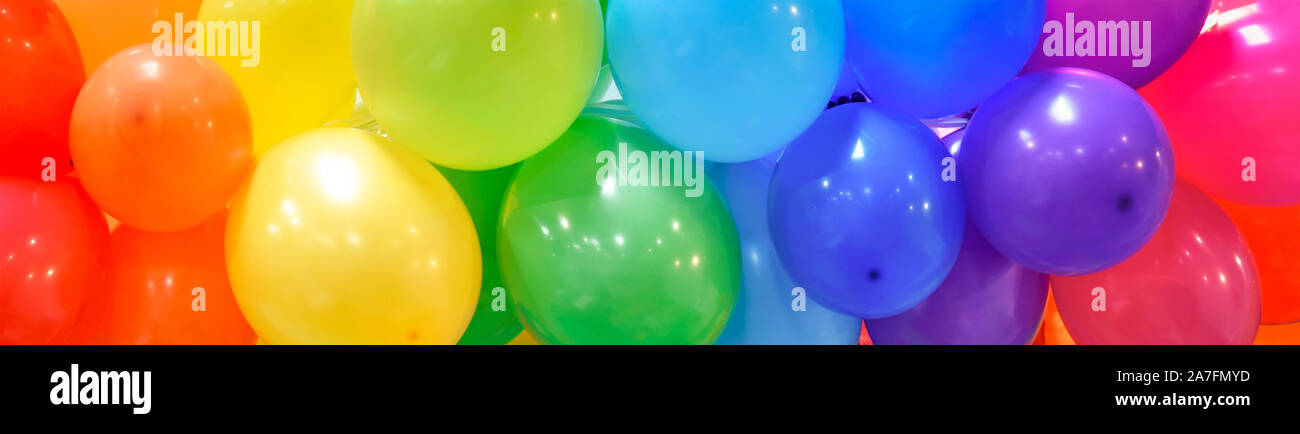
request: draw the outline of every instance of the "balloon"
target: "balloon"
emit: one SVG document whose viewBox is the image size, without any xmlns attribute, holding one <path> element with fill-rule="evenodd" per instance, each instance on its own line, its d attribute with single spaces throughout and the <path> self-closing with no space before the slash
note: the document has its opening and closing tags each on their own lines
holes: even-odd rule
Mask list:
<svg viewBox="0 0 1300 434">
<path fill-rule="evenodd" d="M 1300 345 L 1300 323 L 1295 324 L 1281 325 L 1261 325 L 1254 340 L 1254 345 Z"/>
<path fill-rule="evenodd" d="M 943 281 L 957 259 L 966 219 L 966 205 L 955 176 L 944 178 L 954 164 L 934 133 L 915 119 L 876 104 L 849 104 L 826 111 L 808 130 L 788 147 L 776 168 L 769 194 L 769 216 L 773 241 L 782 263 L 795 281 L 803 284 L 811 298 L 829 308 L 861 318 L 880 318 L 895 315 L 914 307 L 932 293 Z"/>
<path fill-rule="evenodd" d="M 1300 47 L 1300 1 L 1261 1 L 1232 9 L 1218 9 L 1210 26 L 1177 64 L 1160 78 L 1143 89 L 1143 94 L 1163 119 L 1176 146 L 1179 174 L 1214 197 L 1251 205 L 1278 206 L 1300 204 L 1300 170 L 1296 170 L 1296 162 L 1300 160 L 1300 146 L 1294 138 L 1300 136 L 1300 125 L 1295 121 L 1300 115 Z"/>
<path fill-rule="evenodd" d="M 1280 324 L 1300 321 L 1300 251 L 1300 206 L 1276 208 L 1239 205 L 1224 201 L 1218 202 L 1232 218 L 1247 241 L 1252 253 L 1256 259 L 1262 290 L 1262 323 L 1267 324 Z"/>
<path fill-rule="evenodd" d="M 197 225 L 223 209 L 251 167 L 252 150 L 248 111 L 236 85 L 212 60 L 199 56 L 157 56 L 146 44 L 133 47 L 108 59 L 85 84 L 72 114 L 71 149 L 78 174 L 92 197 L 104 210 L 127 225 L 150 231 L 174 231 Z"/>
<path fill-rule="evenodd" d="M 247 100 L 254 128 L 254 151 L 259 156 L 272 146 L 297 133 L 321 126 L 355 101 L 356 80 L 353 75 L 349 44 L 349 30 L 353 7 L 352 0 L 224 0 L 204 2 L 198 14 L 200 23 L 233 22 L 240 24 L 240 32 L 227 31 L 231 39 L 226 49 L 236 46 L 233 34 L 241 34 L 239 54 L 229 51 L 222 57 L 219 44 L 214 46 L 219 53 L 203 52 L 215 60 L 236 82 Z"/>
<path fill-rule="evenodd" d="M 1047 306 L 1044 315 L 1040 332 L 1044 337 L 1043 345 L 1076 345 L 1065 326 L 1050 289 L 1047 300 Z"/>
<path fill-rule="evenodd" d="M 1212 199 L 1186 182 L 1180 181 L 1176 188 L 1168 216 L 1150 242 L 1129 259 L 1116 266 L 1097 273 L 1073 277 L 1053 276 L 1051 284 L 1061 316 L 1071 336 L 1080 344 L 1154 344 L 1199 345 L 1250 344 L 1254 339 L 1260 320 L 1260 283 L 1251 252 L 1230 218 Z"/>
<path fill-rule="evenodd" d="M 772 245 L 767 216 L 769 183 L 776 164 L 762 159 L 751 162 L 711 166 L 706 170 L 727 203 L 735 219 L 740 238 L 742 285 L 738 299 L 727 326 L 716 343 L 739 345 L 852 345 L 858 342 L 861 319 L 832 311 L 807 298 L 805 289 L 800 287 L 787 275 Z"/>
<path fill-rule="evenodd" d="M 963 128 L 952 132 L 944 136 L 941 141 L 953 157 L 958 157 L 960 153 L 961 145 L 964 139 L 967 130 Z"/>
<path fill-rule="evenodd" d="M 196 19 L 201 0 L 55 0 L 70 24 L 79 45 L 87 76 L 91 75 L 97 67 L 110 57 L 120 51 L 135 45 L 158 40 L 165 35 L 164 41 L 172 42 L 175 33 L 183 32 L 185 21 Z M 182 22 L 177 26 L 175 14 L 181 14 Z M 168 29 L 168 33 L 161 32 L 163 28 Z"/>
<path fill-rule="evenodd" d="M 120 228 L 112 233 L 107 287 L 95 293 L 82 311 L 76 327 L 89 341 L 80 343 L 124 345 L 140 344 L 157 345 L 190 345 L 253 344 L 257 338 L 239 310 L 230 288 L 224 256 L 224 236 L 227 214 L 223 211 L 200 225 L 183 231 L 167 233 L 148 232 L 128 227 Z"/>
<path fill-rule="evenodd" d="M 832 93 L 830 100 L 827 105 L 826 110 L 839 105 L 856 102 L 866 102 L 865 94 L 857 78 L 850 65 L 846 62 L 844 62 L 838 83 Z"/>
<path fill-rule="evenodd" d="M 1027 345 L 1034 339 L 1043 317 L 1048 289 L 1048 277 L 1015 264 L 997 252 L 973 227 L 967 226 L 957 261 L 945 280 L 934 293 L 910 310 L 891 317 L 867 320 L 865 324 L 875 345 Z"/>
<path fill-rule="evenodd" d="M 702 160 L 696 155 L 673 150 L 640 128 L 612 119 L 583 116 L 550 147 L 523 163 L 507 191 L 498 229 L 498 253 L 502 272 L 528 332 L 545 344 L 711 344 L 720 335 L 734 306 L 742 279 L 738 235 L 726 205 L 703 173 Z M 681 186 L 674 186 L 669 177 L 681 179 Z M 651 157 L 658 163 L 647 170 Z"/>
<path fill-rule="evenodd" d="M 1041 31 L 1045 12 L 1044 0 L 911 0 L 907 1 L 845 1 L 845 13 L 848 24 L 847 59 L 856 72 L 868 96 L 872 101 L 919 118 L 938 118 L 963 112 L 975 107 L 1015 77 L 1032 53 Z"/>
<path fill-rule="evenodd" d="M 253 175 L 233 201 L 226 233 L 226 260 L 233 291 L 243 313 L 259 336 L 271 344 L 453 344 L 461 337 L 473 314 L 482 275 L 480 253 L 471 217 L 453 190 L 436 169 L 405 149 L 371 133 L 349 128 L 326 128 L 306 132 L 286 140 L 260 157 Z"/>
<path fill-rule="evenodd" d="M 510 301 L 498 266 L 496 242 L 497 232 L 496 226 L 504 195 L 517 166 L 503 168 L 480 172 L 468 172 L 445 168 L 438 168 L 440 173 L 450 182 L 468 209 L 480 243 L 483 273 L 478 303 L 473 318 L 458 343 L 465 345 L 503 345 L 517 337 L 523 328 Z"/>
<path fill-rule="evenodd" d="M 84 81 L 80 56 L 73 34 L 57 7 L 48 0 L 0 0 L 0 34 L 0 57 L 4 64 L 0 69 L 0 105 L 4 111 L 0 121 L 0 176 L 19 176 L 33 180 L 55 179 L 71 170 L 68 146 L 68 124 L 73 105 Z"/>
<path fill-rule="evenodd" d="M 1096 72 L 1072 68 L 1062 68 L 1038 72 L 1019 78 L 983 104 L 975 114 L 963 140 L 958 169 L 971 209 L 971 217 L 987 240 L 1010 259 L 1035 271 L 1059 275 L 1085 274 L 1108 268 L 1136 252 L 1152 236 L 1167 210 L 1174 184 L 1174 166 L 1168 138 L 1159 120 L 1137 93 L 1117 80 Z"/>
<path fill-rule="evenodd" d="M 623 0 L 610 4 L 607 25 L 610 63 L 628 106 L 652 132 L 670 144 L 684 150 L 701 151 L 709 161 L 736 162 L 756 159 L 783 147 L 807 128 L 825 107 L 840 73 L 844 50 L 844 18 L 840 0 L 792 0 L 779 3 L 744 0 L 683 1 Z"/>
<path fill-rule="evenodd" d="M 603 37 L 600 6 L 595 0 L 507 0 L 443 2 L 387 0 L 357 0 L 352 32 L 354 64 L 361 93 L 375 117 L 393 139 L 439 165 L 462 170 L 485 170 L 513 164 L 533 155 L 559 137 L 578 116 L 595 83 L 600 64 Z"/>
<path fill-rule="evenodd" d="M 25 179 L 0 177 L 0 344 L 44 344 L 61 343 L 71 328 L 87 294 L 103 286 L 108 238 L 107 225 L 101 213 L 75 180 L 67 180 L 48 183 Z M 19 9 L 3 9 L 14 13 Z"/>
<path fill-rule="evenodd" d="M 1047 0 L 1046 21 L 1041 38 L 1022 74 L 1058 67 L 1078 67 L 1098 71 L 1116 78 L 1135 89 L 1143 87 L 1173 65 L 1191 45 L 1203 28 L 1210 6 L 1211 0 L 1149 0 L 1135 1 L 1075 0 Z"/>
</svg>

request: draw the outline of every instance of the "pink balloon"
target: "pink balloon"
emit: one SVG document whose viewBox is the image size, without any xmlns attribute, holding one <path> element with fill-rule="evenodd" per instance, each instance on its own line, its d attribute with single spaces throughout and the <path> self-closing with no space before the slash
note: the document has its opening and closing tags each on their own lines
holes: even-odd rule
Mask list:
<svg viewBox="0 0 1300 434">
<path fill-rule="evenodd" d="M 1261 318 L 1260 282 L 1254 259 L 1244 239 L 1224 210 L 1211 198 L 1187 182 L 1178 180 L 1169 212 L 1153 238 L 1133 256 L 1115 267 L 1091 274 L 1071 277 L 1053 276 L 1050 284 L 1061 317 L 1071 336 L 1080 344 L 1252 344 Z"/>
</svg>

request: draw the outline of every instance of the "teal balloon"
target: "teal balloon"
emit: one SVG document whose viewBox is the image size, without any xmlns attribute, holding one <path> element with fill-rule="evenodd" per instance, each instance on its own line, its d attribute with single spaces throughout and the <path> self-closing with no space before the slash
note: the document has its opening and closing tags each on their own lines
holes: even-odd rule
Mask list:
<svg viewBox="0 0 1300 434">
<path fill-rule="evenodd" d="M 481 290 L 476 310 L 468 327 L 457 343 L 461 345 L 502 345 L 513 339 L 523 330 L 512 305 L 497 262 L 496 225 L 501 203 L 511 178 L 519 165 L 514 165 L 487 171 L 463 171 L 436 166 L 445 178 L 452 184 L 469 211 L 479 238 L 482 257 L 483 271 Z"/>
<path fill-rule="evenodd" d="M 727 207 L 693 155 L 674 150 L 641 128 L 622 121 L 583 115 L 551 146 L 523 163 L 509 188 L 500 219 L 498 238 L 501 270 L 529 333 L 546 344 L 711 344 L 720 335 L 733 308 L 740 286 L 740 260 L 738 234 Z M 664 158 L 651 167 L 647 159 Z"/>
<path fill-rule="evenodd" d="M 768 188 L 775 166 L 772 160 L 761 159 L 752 162 L 733 164 L 716 164 L 709 166 L 708 174 L 727 202 L 736 222 L 739 233 L 742 258 L 742 289 L 728 325 L 716 343 L 720 345 L 855 345 L 859 342 L 861 319 L 832 311 L 807 298 L 806 292 L 786 273 L 774 249 L 769 230 L 767 215 Z"/>
</svg>

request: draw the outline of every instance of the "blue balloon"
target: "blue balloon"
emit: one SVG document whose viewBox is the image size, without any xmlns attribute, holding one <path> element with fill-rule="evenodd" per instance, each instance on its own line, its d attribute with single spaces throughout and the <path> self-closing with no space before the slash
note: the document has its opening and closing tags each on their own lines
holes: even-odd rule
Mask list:
<svg viewBox="0 0 1300 434">
<path fill-rule="evenodd" d="M 859 342 L 861 319 L 832 311 L 807 298 L 806 291 L 788 276 L 776 255 L 770 236 L 767 214 L 767 192 L 775 164 L 764 159 L 745 163 L 709 165 L 706 170 L 731 210 L 739 232 L 742 257 L 742 289 L 726 328 L 715 343 L 727 345 L 853 345 Z"/>
<path fill-rule="evenodd" d="M 754 160 L 779 149 L 806 129 L 824 109 L 838 80 L 844 52 L 845 26 L 841 0 L 785 0 L 778 3 L 749 0 L 670 1 L 658 0 L 622 0 L 610 3 L 606 23 L 607 46 L 613 73 L 626 103 L 644 125 L 661 139 L 683 150 L 703 151 L 706 159 L 723 163 Z"/>
<path fill-rule="evenodd" d="M 807 131 L 787 148 L 777 167 L 770 187 L 769 216 L 774 245 L 782 262 L 795 281 L 803 283 L 811 298 L 832 309 L 865 319 L 893 316 L 920 303 L 943 282 L 956 260 L 963 238 L 967 210 L 961 186 L 956 180 L 955 162 L 933 132 L 913 118 L 871 103 L 846 104 L 827 111 Z"/>
<path fill-rule="evenodd" d="M 1014 78 L 1031 57 L 1040 37 L 1045 18 L 1045 0 L 859 0 L 844 3 L 848 26 L 847 57 L 869 97 L 876 102 L 921 118 L 938 118 L 966 111 L 976 106 Z"/>
</svg>

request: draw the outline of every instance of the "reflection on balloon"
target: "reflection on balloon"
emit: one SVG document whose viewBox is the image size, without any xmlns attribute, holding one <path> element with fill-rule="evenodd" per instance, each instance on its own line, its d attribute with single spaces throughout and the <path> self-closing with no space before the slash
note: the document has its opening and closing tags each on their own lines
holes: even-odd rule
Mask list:
<svg viewBox="0 0 1300 434">
<path fill-rule="evenodd" d="M 1071 68 L 1059 68 L 1022 76 L 983 104 L 973 117 L 963 139 L 958 170 L 969 201 L 972 219 L 991 244 L 1013 261 L 1042 273 L 1072 275 L 1094 272 L 1118 263 L 1137 251 L 1150 238 L 1165 215 L 1174 185 L 1174 166 L 1168 138 L 1159 120 L 1138 94 L 1122 82 L 1095 72 Z"/>
<path fill-rule="evenodd" d="M 157 56 L 146 44 L 133 47 L 107 60 L 88 81 L 78 97 L 71 121 L 71 152 L 79 175 L 91 196 L 105 211 L 129 226 L 152 231 L 174 231 L 197 225 L 223 209 L 252 165 L 251 138 L 248 111 L 236 85 L 213 61 L 203 57 Z"/>
<path fill-rule="evenodd" d="M 355 129 L 327 128 L 302 133 L 271 149 L 259 159 L 254 173 L 232 203 L 225 244 L 229 276 L 238 304 L 259 337 L 272 344 L 453 344 L 459 339 L 473 315 L 481 278 L 480 254 L 471 217 L 452 188 L 435 168 L 408 151 L 376 135 Z"/>
<path fill-rule="evenodd" d="M 508 191 L 503 207 L 498 235 L 500 267 L 528 331 L 545 344 L 711 344 L 721 334 L 739 292 L 741 268 L 737 230 L 723 201 L 703 173 L 702 160 L 671 149 L 644 130 L 619 120 L 583 116 L 555 143 L 520 167 Z M 648 168 L 650 154 L 681 160 L 652 173 Z M 681 179 L 680 187 L 669 179 Z"/>
<path fill-rule="evenodd" d="M 996 251 L 975 228 L 968 225 L 956 263 L 941 286 L 921 303 L 907 311 L 894 316 L 866 321 L 866 326 L 875 345 L 905 344 L 910 345 L 1024 345 L 1033 340 L 1042 319 L 1047 296 L 1048 277 L 1015 264 Z"/>
<path fill-rule="evenodd" d="M 230 288 L 224 256 L 224 235 L 227 214 L 223 211 L 202 224 L 184 231 L 167 233 L 148 232 L 128 227 L 119 228 L 111 234 L 110 261 L 107 286 L 93 295 L 82 310 L 73 335 L 85 340 L 73 341 L 78 344 L 147 345 L 192 345 L 253 344 L 257 338 L 239 310 Z"/>
<path fill-rule="evenodd" d="M 243 38 L 238 54 L 205 53 L 219 64 L 232 77 L 247 100 L 252 119 L 254 152 L 258 155 L 290 136 L 322 125 L 354 102 L 356 85 L 350 56 L 349 31 L 354 2 L 347 0 L 314 1 L 304 0 L 223 0 L 204 2 L 198 16 L 200 22 L 235 22 L 240 24 L 239 33 Z M 238 40 L 232 36 L 230 47 Z"/>
<path fill-rule="evenodd" d="M 1144 345 L 1167 344 L 1251 344 L 1260 323 L 1260 283 L 1251 252 L 1230 218 L 1210 197 L 1186 182 L 1179 180 L 1167 218 L 1148 244 L 1123 263 L 1097 273 L 1072 277 L 1052 276 L 1052 289 L 1062 318 L 1072 337 L 1080 344 L 1133 344 Z"/>
<path fill-rule="evenodd" d="M 70 180 L 49 183 L 17 178 L 0 177 L 0 344 L 59 344 L 66 337 L 88 293 L 103 287 L 108 239 L 107 225 L 103 216 L 77 182 Z"/>
<path fill-rule="evenodd" d="M 848 24 L 847 59 L 856 72 L 868 96 L 872 101 L 919 118 L 938 118 L 963 112 L 975 107 L 1016 76 L 1030 56 L 1041 33 L 1044 17 L 1044 0 L 910 0 L 906 1 L 845 1 L 845 13 Z"/>
<path fill-rule="evenodd" d="M 874 104 L 849 104 L 828 110 L 784 151 L 773 178 L 769 201 L 769 217 L 774 244 L 786 271 L 806 288 L 810 297 L 831 309 L 862 318 L 878 318 L 896 315 L 918 304 L 941 284 L 956 260 L 966 219 L 966 205 L 955 176 L 944 180 L 944 168 L 952 166 L 949 155 L 933 132 L 916 120 Z"/>
<path fill-rule="evenodd" d="M 183 20 L 196 20 L 201 0 L 55 0 L 74 31 L 84 64 L 86 75 L 90 75 L 105 60 L 122 50 L 138 44 L 155 41 L 165 35 L 167 43 L 174 43 L 175 34 L 183 34 L 185 22 L 177 23 L 175 15 L 180 13 Z M 166 24 L 169 33 L 161 33 L 162 28 L 155 29 L 155 25 L 160 22 Z"/>
<path fill-rule="evenodd" d="M 1231 9 L 1217 9 L 1211 24 L 1177 64 L 1142 92 L 1166 124 L 1175 145 L 1179 175 L 1202 188 L 1213 197 L 1254 205 L 1275 206 L 1300 204 L 1300 170 L 1295 169 L 1300 147 L 1296 139 L 1300 134 L 1300 104 L 1300 33 L 1300 1 L 1253 1 Z"/>
<path fill-rule="evenodd" d="M 50 0 L 0 0 L 0 34 L 0 59 L 4 60 L 0 72 L 0 107 L 4 108 L 0 121 L 0 176 L 19 176 L 29 179 L 48 179 L 47 173 L 57 179 L 71 170 L 68 146 L 68 130 L 70 113 L 85 78 L 77 45 L 72 32 L 58 8 Z"/>
<path fill-rule="evenodd" d="M 747 0 L 693 1 L 625 0 L 611 3 L 607 23 L 610 63 L 628 106 L 652 132 L 670 144 L 684 150 L 703 151 L 705 159 L 722 162 L 738 162 L 756 159 L 779 149 L 806 129 L 826 106 L 841 69 L 844 51 L 844 21 L 841 0 L 791 0 L 778 3 Z"/>
<path fill-rule="evenodd" d="M 353 21 L 353 56 L 360 92 L 376 119 L 395 141 L 414 150 L 423 157 L 442 166 L 464 170 L 485 170 L 513 164 L 533 155 L 559 137 L 580 113 L 599 72 L 603 37 L 600 4 L 590 0 L 536 0 L 453 2 L 382 0 L 360 0 Z"/>
<path fill-rule="evenodd" d="M 1284 207 L 1257 207 L 1235 204 L 1225 201 L 1218 202 L 1232 218 L 1247 241 L 1258 267 L 1262 292 L 1262 323 L 1267 324 L 1281 324 L 1300 321 L 1300 206 Z"/>
<path fill-rule="evenodd" d="M 750 162 L 735 164 L 713 164 L 708 169 L 708 175 L 726 201 L 736 222 L 740 237 L 742 285 L 740 294 L 727 326 L 716 343 L 739 345 L 852 345 L 858 341 L 861 319 L 832 311 L 807 298 L 805 289 L 801 288 L 787 275 L 772 245 L 767 216 L 768 187 L 776 164 L 762 159 Z"/>
</svg>

